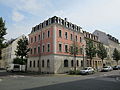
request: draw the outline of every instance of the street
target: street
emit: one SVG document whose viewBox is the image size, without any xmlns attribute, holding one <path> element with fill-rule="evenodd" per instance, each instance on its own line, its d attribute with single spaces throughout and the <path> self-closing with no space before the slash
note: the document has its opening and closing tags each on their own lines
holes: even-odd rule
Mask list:
<svg viewBox="0 0 120 90">
<path fill-rule="evenodd" d="M 67 75 L 63 74 L 51 75 L 31 75 L 27 74 L 27 75 L 24 74 L 8 73 L 4 71 L 0 71 L 0 90 L 120 90 L 120 71 L 118 70 L 113 70 L 115 71 L 107 72 L 98 72 L 92 75 Z"/>
</svg>

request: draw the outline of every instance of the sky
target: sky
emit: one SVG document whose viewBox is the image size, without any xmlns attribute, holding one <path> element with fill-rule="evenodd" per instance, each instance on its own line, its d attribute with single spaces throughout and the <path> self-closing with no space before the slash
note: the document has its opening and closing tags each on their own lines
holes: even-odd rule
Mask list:
<svg viewBox="0 0 120 90">
<path fill-rule="evenodd" d="M 27 35 L 31 32 L 32 27 L 46 20 L 51 17 L 56 16 L 63 18 L 67 18 L 69 22 L 71 22 L 83 28 L 83 30 L 87 31 L 91 33 L 95 31 L 93 30 L 98 30 L 108 33 L 106 34 L 110 34 L 120 40 L 120 0 L 0 0 L 0 17 L 4 17 L 2 18 L 6 21 L 7 35 L 4 37 L 8 40 L 12 38 L 16 38 L 22 35 L 22 34 Z"/>
</svg>

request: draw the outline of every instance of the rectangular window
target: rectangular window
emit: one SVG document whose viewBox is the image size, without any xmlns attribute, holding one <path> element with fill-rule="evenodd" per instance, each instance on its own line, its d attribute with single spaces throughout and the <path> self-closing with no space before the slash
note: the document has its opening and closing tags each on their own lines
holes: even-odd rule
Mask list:
<svg viewBox="0 0 120 90">
<path fill-rule="evenodd" d="M 50 44 L 48 44 L 47 47 L 47 52 L 50 52 Z"/>
<path fill-rule="evenodd" d="M 65 33 L 65 39 L 69 38 L 68 37 L 68 35 L 66 31 Z"/>
<path fill-rule="evenodd" d="M 42 35 L 42 39 L 46 38 L 45 37 L 45 33 L 43 31 Z"/>
<path fill-rule="evenodd" d="M 36 54 L 36 48 L 34 48 L 34 54 Z"/>
<path fill-rule="evenodd" d="M 59 30 L 59 37 L 62 37 L 62 32 L 63 31 Z"/>
<path fill-rule="evenodd" d="M 47 36 L 49 39 L 50 35 L 50 31 L 48 31 Z"/>
<path fill-rule="evenodd" d="M 71 33 L 71 41 L 73 39 L 73 35 Z"/>
<path fill-rule="evenodd" d="M 62 52 L 62 44 L 59 44 L 59 52 Z"/>
<path fill-rule="evenodd" d="M 38 35 L 38 40 L 40 40 L 40 35 Z"/>
<path fill-rule="evenodd" d="M 36 42 L 36 35 L 34 41 Z"/>
<path fill-rule="evenodd" d="M 31 44 L 33 42 L 33 38 L 31 38 Z"/>
<path fill-rule="evenodd" d="M 65 45 L 65 51 L 67 54 L 68 50 L 68 45 Z"/>
<path fill-rule="evenodd" d="M 40 46 L 38 46 L 38 53 L 40 53 Z"/>
<path fill-rule="evenodd" d="M 77 41 L 77 35 L 76 37 L 76 43 Z"/>
<path fill-rule="evenodd" d="M 44 52 L 45 46 L 43 44 L 42 48 L 42 52 Z"/>
</svg>

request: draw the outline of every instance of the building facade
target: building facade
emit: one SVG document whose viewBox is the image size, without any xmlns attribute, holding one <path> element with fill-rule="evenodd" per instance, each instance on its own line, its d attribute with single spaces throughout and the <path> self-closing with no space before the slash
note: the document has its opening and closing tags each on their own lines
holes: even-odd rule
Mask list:
<svg viewBox="0 0 120 90">
<path fill-rule="evenodd" d="M 100 68 L 101 70 L 103 63 L 102 65 L 102 61 L 97 55 L 97 53 L 94 58 L 93 56 L 93 60 L 90 60 L 88 56 L 86 59 L 86 66 L 89 66 L 99 70 Z M 98 38 L 99 37 L 95 35 L 85 31 L 83 31 L 83 33 L 86 44 L 87 45 L 90 39 L 92 41 L 95 48 L 98 49 L 99 44 L 101 43 Z"/>
<path fill-rule="evenodd" d="M 30 51 L 28 61 L 28 71 L 36 71 L 46 73 L 64 73 L 69 71 L 73 69 L 75 64 L 77 68 L 77 69 L 81 69 L 82 66 L 83 68 L 83 52 L 85 44 L 84 36 L 83 33 L 82 28 L 76 25 L 69 22 L 65 19 L 62 19 L 58 17 L 54 16 L 55 17 L 50 18 L 42 23 L 33 27 L 31 32 L 29 35 L 29 45 Z M 70 54 L 69 50 L 71 46 L 72 46 L 74 42 L 75 42 L 79 49 L 80 49 L 75 62 L 73 55 Z"/>
<path fill-rule="evenodd" d="M 113 60 L 113 59 L 112 55 L 113 57 L 113 52 L 115 48 L 120 51 L 120 49 L 119 40 L 112 36 L 113 35 L 107 34 L 104 32 L 97 30 L 96 30 L 92 33 L 97 36 L 98 36 L 99 39 L 101 43 L 103 43 L 106 48 L 108 54 L 107 59 L 108 60 L 104 60 L 104 63 L 108 65 L 112 65 L 113 66 L 117 64 L 115 60 Z"/>
<path fill-rule="evenodd" d="M 17 45 L 17 42 L 24 37 L 26 36 L 23 35 L 15 39 L 12 39 L 6 43 L 8 43 L 8 46 L 7 47 L 2 49 L 2 61 L 1 59 L 2 63 L 2 66 L 0 67 L 6 68 L 8 65 L 13 63 L 13 59 L 16 58 L 15 51 L 17 47 L 18 43 Z"/>
</svg>

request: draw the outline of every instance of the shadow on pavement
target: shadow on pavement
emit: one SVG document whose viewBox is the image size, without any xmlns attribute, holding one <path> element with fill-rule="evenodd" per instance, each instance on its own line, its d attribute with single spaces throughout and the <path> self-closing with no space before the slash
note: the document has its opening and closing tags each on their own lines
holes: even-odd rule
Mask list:
<svg viewBox="0 0 120 90">
<path fill-rule="evenodd" d="M 65 83 L 51 85 L 40 87 L 33 88 L 27 89 L 23 89 L 26 90 L 120 90 L 120 82 L 116 82 L 106 81 L 91 79 L 86 79 L 88 80 L 82 80 L 76 81 Z"/>
</svg>

